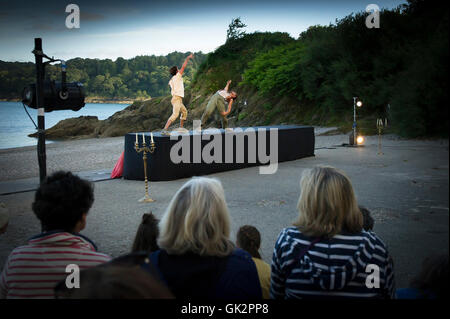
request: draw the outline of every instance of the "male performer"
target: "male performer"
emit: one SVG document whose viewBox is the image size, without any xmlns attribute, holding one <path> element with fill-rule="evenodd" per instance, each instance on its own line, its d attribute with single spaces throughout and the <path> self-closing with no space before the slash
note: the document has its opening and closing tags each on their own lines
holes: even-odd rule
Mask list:
<svg viewBox="0 0 450 319">
<path fill-rule="evenodd" d="M 183 80 L 182 76 L 189 60 L 189 59 L 193 58 L 193 54 L 190 54 L 185 60 L 180 70 L 177 66 L 173 66 L 170 70 L 172 77 L 169 82 L 169 85 L 171 89 L 172 100 L 171 101 L 173 108 L 172 114 L 167 121 L 163 131 L 167 132 L 168 127 L 176 120 L 181 110 L 180 123 L 180 127 L 183 128 L 184 122 L 187 117 L 187 109 L 183 104 L 182 100 L 184 96 L 184 87 Z"/>
<path fill-rule="evenodd" d="M 233 103 L 237 96 L 236 92 L 232 91 L 228 92 L 231 81 L 230 79 L 226 85 L 224 89 L 216 92 L 210 99 L 202 116 L 201 121 L 201 126 L 204 127 L 208 119 L 217 108 L 219 113 L 222 117 L 221 121 L 223 130 L 228 127 L 228 121 L 227 116 L 231 111 L 231 107 Z M 228 102 L 228 107 L 226 106 Z"/>
</svg>

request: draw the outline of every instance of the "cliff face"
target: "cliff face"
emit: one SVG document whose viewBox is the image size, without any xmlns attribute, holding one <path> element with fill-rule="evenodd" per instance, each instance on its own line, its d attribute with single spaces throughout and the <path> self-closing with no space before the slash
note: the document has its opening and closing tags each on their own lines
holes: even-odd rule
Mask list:
<svg viewBox="0 0 450 319">
<path fill-rule="evenodd" d="M 82 138 L 88 138 L 96 136 L 95 132 L 100 122 L 96 116 L 81 116 L 77 118 L 71 118 L 63 120 L 59 122 L 54 126 L 46 130 L 46 138 L 55 140 L 59 139 Z M 38 136 L 37 132 L 29 135 L 31 137 L 36 137 Z"/>
</svg>

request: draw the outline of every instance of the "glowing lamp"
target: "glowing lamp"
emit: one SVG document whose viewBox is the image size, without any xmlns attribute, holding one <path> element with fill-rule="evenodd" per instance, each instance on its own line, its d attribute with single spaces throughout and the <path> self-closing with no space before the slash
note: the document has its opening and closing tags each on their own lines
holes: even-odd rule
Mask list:
<svg viewBox="0 0 450 319">
<path fill-rule="evenodd" d="M 356 142 L 357 140 L 357 145 L 361 145 L 363 144 L 365 140 L 363 136 L 358 136 Z"/>
<path fill-rule="evenodd" d="M 359 107 L 361 107 L 363 105 L 362 101 L 357 101 L 356 105 Z"/>
</svg>

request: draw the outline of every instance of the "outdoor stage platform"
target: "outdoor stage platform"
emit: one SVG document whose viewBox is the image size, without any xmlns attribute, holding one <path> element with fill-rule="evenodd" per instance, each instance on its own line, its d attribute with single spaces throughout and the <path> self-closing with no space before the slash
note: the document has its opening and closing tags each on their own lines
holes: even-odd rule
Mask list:
<svg viewBox="0 0 450 319">
<path fill-rule="evenodd" d="M 276 126 L 246 127 L 226 131 L 222 129 L 195 131 L 189 131 L 185 133 L 172 132 L 172 136 L 163 135 L 159 132 L 152 132 L 155 148 L 154 153 L 147 153 L 147 173 L 150 181 L 165 181 L 204 175 L 219 172 L 238 169 L 253 166 L 259 166 L 275 162 L 281 162 L 299 159 L 305 157 L 314 156 L 314 147 L 315 143 L 314 128 L 309 126 L 285 125 Z M 135 151 L 136 133 L 128 133 L 125 137 L 123 178 L 133 180 L 144 180 L 143 154 Z M 147 148 L 151 142 L 150 132 L 145 133 L 137 133 L 140 148 L 144 134 Z"/>
</svg>

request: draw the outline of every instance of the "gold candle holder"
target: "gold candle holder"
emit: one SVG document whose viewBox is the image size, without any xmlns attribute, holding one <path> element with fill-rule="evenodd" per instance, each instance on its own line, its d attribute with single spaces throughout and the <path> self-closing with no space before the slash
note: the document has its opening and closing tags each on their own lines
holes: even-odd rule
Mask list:
<svg viewBox="0 0 450 319">
<path fill-rule="evenodd" d="M 377 119 L 378 137 L 378 150 L 377 155 L 381 155 L 385 154 L 381 151 L 381 137 L 382 131 L 384 127 L 383 122 L 384 121 L 380 118 L 381 119 Z"/>
<path fill-rule="evenodd" d="M 144 134 L 143 137 L 143 146 L 141 147 L 140 148 L 137 139 L 136 139 L 135 145 L 135 149 L 137 153 L 139 153 L 143 152 L 143 163 L 144 167 L 145 185 L 145 196 L 138 201 L 141 202 L 146 202 L 146 203 L 155 201 L 154 199 L 150 198 L 148 190 L 149 189 L 148 185 L 147 164 L 147 153 L 154 153 L 154 152 L 156 148 L 155 144 L 153 141 L 153 137 L 150 144 L 150 147 L 147 147 L 146 144 Z"/>
</svg>

